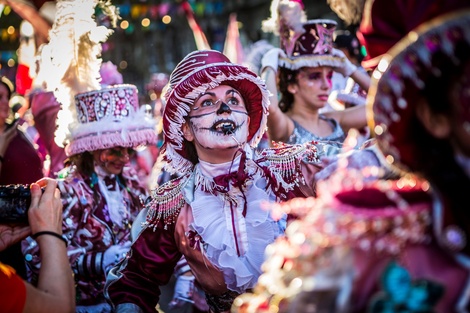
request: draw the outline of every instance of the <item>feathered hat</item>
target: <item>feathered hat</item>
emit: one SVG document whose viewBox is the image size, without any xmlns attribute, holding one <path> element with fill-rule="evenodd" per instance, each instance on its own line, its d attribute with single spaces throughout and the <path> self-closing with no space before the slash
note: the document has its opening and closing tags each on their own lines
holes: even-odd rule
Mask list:
<svg viewBox="0 0 470 313">
<path fill-rule="evenodd" d="M 337 23 L 329 19 L 322 19 L 306 20 L 304 11 L 302 1 L 276 0 L 272 2 L 271 11 L 271 18 L 263 22 L 263 30 L 268 31 L 272 31 L 280 36 L 280 46 L 287 56 L 279 56 L 279 66 L 292 70 L 296 70 L 305 67 L 311 67 L 326 66 L 337 67 L 344 63 L 344 59 L 332 55 L 333 43 L 333 37 Z"/>
<path fill-rule="evenodd" d="M 250 118 L 248 142 L 252 147 L 256 147 L 266 128 L 269 99 L 269 93 L 263 81 L 254 73 L 247 68 L 233 63 L 223 54 L 214 50 L 200 50 L 188 54 L 176 67 L 171 76 L 165 96 L 166 103 L 163 113 L 163 130 L 165 143 L 162 152 L 167 163 L 167 169 L 171 172 L 185 172 L 193 167 L 184 146 L 182 127 L 194 101 L 199 95 L 209 89 L 222 85 L 228 85 L 238 90 L 243 97 Z"/>
<path fill-rule="evenodd" d="M 466 10 L 459 13 L 451 13 L 434 19 L 422 25 L 410 33 L 383 56 L 372 76 L 372 82 L 367 101 L 369 112 L 369 121 L 371 128 L 375 133 L 380 147 L 389 162 L 399 168 L 407 171 L 419 168 L 416 158 L 419 148 L 411 130 L 416 120 L 415 115 L 417 104 L 423 101 L 428 101 L 427 96 L 429 86 L 431 81 L 440 80 L 444 84 L 444 73 L 456 73 L 462 70 L 464 63 L 468 63 L 470 52 L 470 10 Z M 458 96 L 462 106 L 460 116 L 466 124 L 470 133 L 470 110 L 468 89 L 470 85 L 469 80 L 460 82 L 462 86 Z M 443 98 L 449 97 L 443 89 L 442 94 Z M 448 103 L 447 99 L 442 99 L 443 104 Z"/>
<path fill-rule="evenodd" d="M 113 31 L 103 26 L 98 26 L 94 18 L 95 6 L 100 6 L 103 12 L 107 13 L 113 26 L 118 18 L 115 7 L 105 0 L 62 0 L 57 2 L 56 18 L 50 32 L 50 42 L 41 48 L 39 71 L 36 78 L 36 84 L 41 83 L 46 86 L 47 90 L 52 91 L 62 107 L 58 113 L 55 140 L 58 145 L 64 147 L 68 156 L 86 151 L 90 151 L 118 146 L 131 147 L 156 142 L 155 126 L 153 121 L 146 116 L 144 110 L 139 110 L 137 94 L 137 87 L 130 85 L 115 85 L 102 89 L 100 84 L 101 50 L 101 43 L 106 40 Z"/>
</svg>

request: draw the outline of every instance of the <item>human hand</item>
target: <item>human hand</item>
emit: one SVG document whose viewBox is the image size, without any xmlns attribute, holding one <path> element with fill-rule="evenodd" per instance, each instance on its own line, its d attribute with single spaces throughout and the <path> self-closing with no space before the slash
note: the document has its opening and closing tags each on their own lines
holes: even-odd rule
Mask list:
<svg viewBox="0 0 470 313">
<path fill-rule="evenodd" d="M 131 241 L 128 241 L 121 245 L 113 245 L 111 246 L 104 252 L 103 257 L 103 269 L 105 272 L 107 268 L 115 265 L 124 258 L 129 250 L 131 245 Z"/>
<path fill-rule="evenodd" d="M 266 52 L 261 61 L 261 71 L 262 73 L 264 69 L 268 67 L 273 69 L 276 73 L 278 69 L 278 65 L 279 57 L 286 57 L 286 56 L 283 50 L 279 48 L 273 48 Z"/>
<path fill-rule="evenodd" d="M 20 225 L 6 225 L 0 224 L 0 251 L 2 251 L 25 238 L 32 232 L 30 226 Z"/>
<path fill-rule="evenodd" d="M 59 190 L 57 188 L 57 181 L 49 178 L 44 178 L 30 185 L 31 193 L 31 204 L 28 213 L 28 220 L 33 234 L 44 231 L 49 231 L 62 235 L 62 203 Z M 45 187 L 43 194 L 41 190 L 41 187 Z"/>
<path fill-rule="evenodd" d="M 333 48 L 332 53 L 333 57 L 341 58 L 345 61 L 339 66 L 334 68 L 334 72 L 335 71 L 341 74 L 346 78 L 350 76 L 357 70 L 357 66 L 356 66 L 350 62 L 350 61 L 345 55 L 343 51 Z"/>
<path fill-rule="evenodd" d="M 15 124 L 11 126 L 1 134 L 0 135 L 0 156 L 4 156 L 6 149 L 7 151 L 8 146 L 12 139 L 16 136 L 17 132 L 17 127 L 16 129 L 17 121 Z"/>
<path fill-rule="evenodd" d="M 193 299 L 192 299 L 194 291 L 194 285 L 195 277 L 192 275 L 189 276 L 181 275 L 177 277 L 177 280 L 175 286 L 173 299 L 169 304 L 170 309 L 178 308 L 182 307 L 186 303 L 194 303 Z"/>
</svg>

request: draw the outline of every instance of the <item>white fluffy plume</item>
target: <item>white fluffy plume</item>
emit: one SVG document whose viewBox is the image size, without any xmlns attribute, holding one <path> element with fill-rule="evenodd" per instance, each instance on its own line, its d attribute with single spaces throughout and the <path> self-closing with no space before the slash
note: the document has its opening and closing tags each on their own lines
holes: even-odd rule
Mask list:
<svg viewBox="0 0 470 313">
<path fill-rule="evenodd" d="M 286 27 L 296 33 L 303 33 L 303 23 L 305 23 L 307 19 L 306 14 L 301 5 L 299 1 L 281 0 L 273 0 L 270 8 L 271 16 L 269 19 L 262 21 L 262 30 L 265 32 L 271 32 L 278 35 L 282 26 Z"/>
<path fill-rule="evenodd" d="M 101 43 L 105 41 L 113 31 L 103 26 L 98 26 L 94 18 L 95 8 L 99 0 L 58 0 L 55 21 L 50 32 L 50 42 L 41 48 L 40 65 L 37 79 L 44 81 L 48 91 L 52 91 L 62 107 L 58 114 L 55 141 L 60 146 L 64 146 L 64 141 L 68 133 L 68 125 L 73 121 L 77 120 L 74 96 L 79 93 L 100 89 L 100 84 L 101 48 Z"/>
</svg>

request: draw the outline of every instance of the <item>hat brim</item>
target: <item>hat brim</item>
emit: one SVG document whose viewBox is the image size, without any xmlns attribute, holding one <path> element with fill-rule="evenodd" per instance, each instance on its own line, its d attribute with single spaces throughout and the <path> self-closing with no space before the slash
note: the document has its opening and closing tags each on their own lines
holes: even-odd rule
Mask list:
<svg viewBox="0 0 470 313">
<path fill-rule="evenodd" d="M 165 158 L 170 167 L 166 169 L 171 171 L 182 172 L 193 166 L 188 160 L 183 144 L 183 134 L 181 128 L 193 102 L 199 95 L 209 89 L 211 89 L 223 84 L 231 86 L 239 91 L 244 99 L 245 103 L 250 119 L 248 142 L 251 146 L 255 147 L 258 143 L 266 129 L 267 117 L 269 102 L 269 93 L 263 81 L 254 73 L 244 66 L 225 62 L 221 63 L 212 63 L 198 68 L 180 79 L 180 83 L 170 90 L 166 97 L 166 102 L 162 120 L 163 120 L 163 131 L 167 154 Z M 175 153 L 180 154 L 181 160 Z"/>
<path fill-rule="evenodd" d="M 292 70 L 296 70 L 300 69 L 304 67 L 319 67 L 323 66 L 332 67 L 337 67 L 343 65 L 346 59 L 330 55 L 302 55 L 304 56 L 292 57 L 279 57 L 279 66 L 285 68 Z"/>
<path fill-rule="evenodd" d="M 155 144 L 158 140 L 157 133 L 155 127 L 156 122 L 148 118 L 143 107 L 140 110 L 132 114 L 124 120 L 115 120 L 111 117 L 85 124 L 76 123 L 75 126 L 71 124 L 71 138 L 65 148 L 66 155 L 69 156 L 79 154 L 88 151 L 94 151 L 103 149 L 107 149 L 115 147 L 137 147 L 141 145 L 146 145 Z"/>
<path fill-rule="evenodd" d="M 366 104 L 369 125 L 375 136 L 381 150 L 390 164 L 399 170 L 406 171 L 412 171 L 418 167 L 416 159 L 417 145 L 410 135 L 412 121 L 414 120 L 417 99 L 422 96 L 417 92 L 425 86 L 424 76 L 433 76 L 437 69 L 433 65 L 433 55 L 437 52 L 445 54 L 449 58 L 454 58 L 453 51 L 456 42 L 465 42 L 470 48 L 470 9 L 460 12 L 450 13 L 434 19 L 422 25 L 415 30 L 411 32 L 384 55 L 373 74 Z M 434 41 L 439 42 L 439 44 L 431 48 L 430 43 Z"/>
</svg>

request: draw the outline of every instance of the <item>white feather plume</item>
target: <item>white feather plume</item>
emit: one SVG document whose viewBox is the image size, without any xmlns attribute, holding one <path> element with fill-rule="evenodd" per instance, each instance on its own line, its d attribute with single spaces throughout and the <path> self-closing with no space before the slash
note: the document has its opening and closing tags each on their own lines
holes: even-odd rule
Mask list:
<svg viewBox="0 0 470 313">
<path fill-rule="evenodd" d="M 279 35 L 281 27 L 286 27 L 296 33 L 304 33 L 303 25 L 307 20 L 306 13 L 302 8 L 300 3 L 296 1 L 284 0 L 273 0 L 270 8 L 271 16 L 269 19 L 262 21 L 262 30 L 265 32 L 271 32 L 277 35 Z"/>
<path fill-rule="evenodd" d="M 56 17 L 50 33 L 50 41 L 41 49 L 39 72 L 36 78 L 44 81 L 48 91 L 53 91 L 55 96 L 62 107 L 58 114 L 55 141 L 60 146 L 64 146 L 64 141 L 68 134 L 68 125 L 73 121 L 77 120 L 74 96 L 79 93 L 100 89 L 100 75 L 99 70 L 102 62 L 101 57 L 101 43 L 106 41 L 112 30 L 102 26 L 98 26 L 94 18 L 95 8 L 99 0 L 58 0 Z"/>
</svg>

